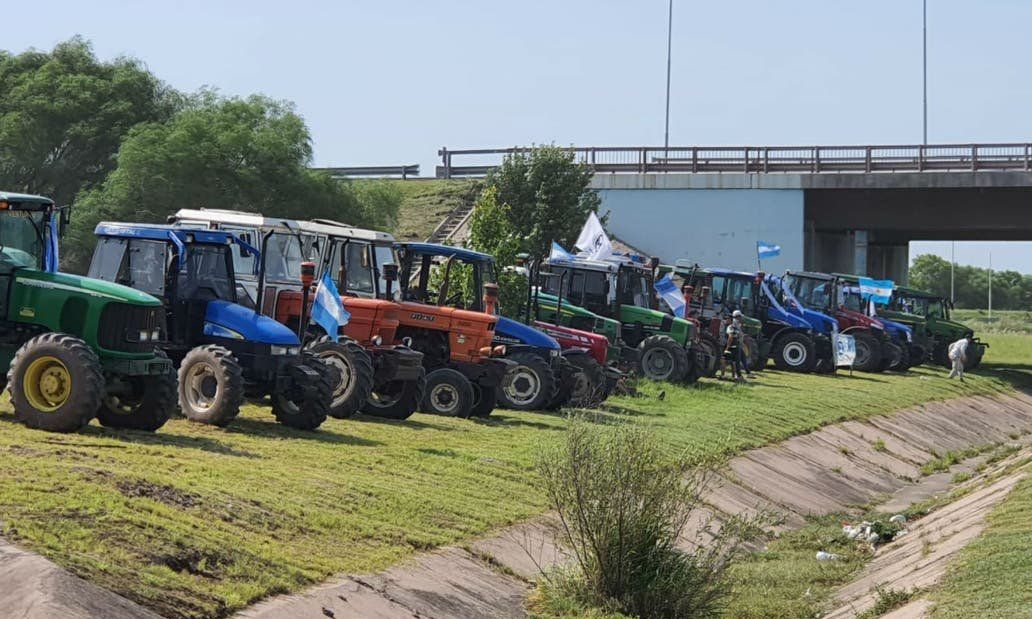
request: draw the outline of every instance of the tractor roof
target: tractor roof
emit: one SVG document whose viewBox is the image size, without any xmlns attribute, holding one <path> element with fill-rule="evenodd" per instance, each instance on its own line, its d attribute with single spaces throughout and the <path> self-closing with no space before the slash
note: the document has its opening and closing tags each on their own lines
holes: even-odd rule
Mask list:
<svg viewBox="0 0 1032 619">
<path fill-rule="evenodd" d="M 789 271 L 785 273 L 790 276 L 830 281 L 836 279 L 835 276 L 825 273 L 802 271 Z"/>
<path fill-rule="evenodd" d="M 618 270 L 619 264 L 615 262 L 594 260 L 581 258 L 568 259 L 560 258 L 549 258 L 546 263 L 552 266 L 564 266 L 589 270 L 614 273 Z"/>
<path fill-rule="evenodd" d="M 459 247 L 431 243 L 419 242 L 413 242 L 405 243 L 397 243 L 397 246 L 413 252 L 428 254 L 440 255 L 446 257 L 450 257 L 454 256 L 460 259 L 470 262 L 481 262 L 494 261 L 491 255 Z"/>
<path fill-rule="evenodd" d="M 706 273 L 725 277 L 736 278 L 741 278 L 756 279 L 757 273 L 718 268 L 706 268 L 700 270 Z"/>
<path fill-rule="evenodd" d="M 55 204 L 51 199 L 43 196 L 10 192 L 0 190 L 0 202 L 6 202 L 17 207 L 15 208 L 29 210 L 39 208 L 51 207 Z"/>
<path fill-rule="evenodd" d="M 170 242 L 174 236 L 181 242 L 211 244 L 226 244 L 235 242 L 235 236 L 229 232 L 199 228 L 186 228 L 163 224 L 149 224 L 106 222 L 100 222 L 95 229 L 95 234 L 99 236 L 125 238 L 132 238 Z"/>
<path fill-rule="evenodd" d="M 184 223 L 204 222 L 233 225 L 253 226 L 258 228 L 275 229 L 290 232 L 300 232 L 358 239 L 373 242 L 394 243 L 394 237 L 388 233 L 357 228 L 343 223 L 325 219 L 319 219 L 308 221 L 270 217 L 266 217 L 261 214 L 221 209 L 179 209 L 173 218 Z"/>
<path fill-rule="evenodd" d="M 894 289 L 909 297 L 924 298 L 938 300 L 944 298 L 941 296 L 930 292 L 917 290 L 915 289 L 903 286 L 898 286 Z"/>
</svg>

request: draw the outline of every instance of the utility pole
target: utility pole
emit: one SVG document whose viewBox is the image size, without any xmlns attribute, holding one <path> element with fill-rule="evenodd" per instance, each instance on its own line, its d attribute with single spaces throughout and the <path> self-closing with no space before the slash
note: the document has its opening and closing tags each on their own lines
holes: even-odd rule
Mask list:
<svg viewBox="0 0 1032 619">
<path fill-rule="evenodd" d="M 664 157 L 668 157 L 669 139 L 670 101 L 671 77 L 671 60 L 672 38 L 672 16 L 673 0 L 669 0 L 668 21 L 668 45 L 666 83 L 666 101 L 665 124 L 664 153 Z"/>
<path fill-rule="evenodd" d="M 927 145 L 928 141 L 927 120 L 927 0 L 923 0 L 923 22 L 922 26 L 923 50 L 923 140 L 922 144 Z"/>
<path fill-rule="evenodd" d="M 988 319 L 991 323 L 992 317 L 992 283 L 993 273 L 991 257 L 991 250 L 988 253 L 989 270 L 988 285 Z"/>
<path fill-rule="evenodd" d="M 955 279 L 955 266 L 956 262 L 955 255 L 955 241 L 951 241 L 951 258 L 950 281 L 950 297 L 951 303 L 955 303 L 955 289 L 954 285 Z"/>
</svg>

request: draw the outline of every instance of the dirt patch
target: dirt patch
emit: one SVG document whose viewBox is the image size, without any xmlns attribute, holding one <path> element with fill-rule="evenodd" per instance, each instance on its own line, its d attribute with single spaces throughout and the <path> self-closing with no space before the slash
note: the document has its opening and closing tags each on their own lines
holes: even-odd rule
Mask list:
<svg viewBox="0 0 1032 619">
<path fill-rule="evenodd" d="M 154 556 L 152 562 L 157 564 L 164 565 L 173 571 L 211 578 L 215 578 L 228 566 L 233 562 L 231 558 L 220 553 L 200 550 L 193 548 L 179 548 L 172 552 Z"/>
<path fill-rule="evenodd" d="M 116 486 L 123 495 L 132 498 L 147 498 L 176 507 L 187 508 L 195 506 L 200 503 L 200 496 L 183 491 L 169 485 L 162 485 L 139 479 L 121 479 L 116 482 Z"/>
</svg>

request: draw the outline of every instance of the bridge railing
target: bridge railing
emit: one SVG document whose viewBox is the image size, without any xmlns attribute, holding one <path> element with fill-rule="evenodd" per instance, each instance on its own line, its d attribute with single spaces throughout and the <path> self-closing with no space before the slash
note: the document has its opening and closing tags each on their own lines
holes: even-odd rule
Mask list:
<svg viewBox="0 0 1032 619">
<path fill-rule="evenodd" d="M 576 160 L 593 168 L 596 173 L 655 173 L 670 172 L 693 173 L 843 173 L 1016 170 L 1032 172 L 1032 143 L 997 143 L 987 144 L 824 146 L 706 147 L 568 147 L 563 150 L 573 152 Z M 437 178 L 481 176 L 500 164 L 504 156 L 531 150 L 527 148 L 442 150 L 437 151 L 442 160 L 436 171 Z"/>
<path fill-rule="evenodd" d="M 337 179 L 362 177 L 371 178 L 388 178 L 395 177 L 405 179 L 415 176 L 419 176 L 420 167 L 417 163 L 408 165 L 333 167 L 313 168 L 314 170 L 328 173 L 332 177 Z"/>
</svg>

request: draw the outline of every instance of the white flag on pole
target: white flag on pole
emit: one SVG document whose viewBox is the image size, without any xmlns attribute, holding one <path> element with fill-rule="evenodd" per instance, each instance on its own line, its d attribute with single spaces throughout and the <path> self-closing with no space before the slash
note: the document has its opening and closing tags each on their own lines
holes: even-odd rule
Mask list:
<svg viewBox="0 0 1032 619">
<path fill-rule="evenodd" d="M 595 212 L 591 212 L 575 244 L 576 248 L 580 250 L 578 257 L 599 260 L 605 260 L 613 256 L 613 247 L 602 225 Z"/>
</svg>

